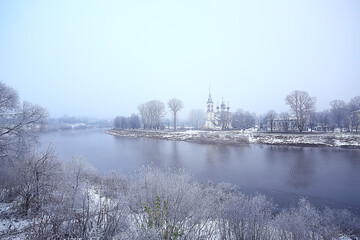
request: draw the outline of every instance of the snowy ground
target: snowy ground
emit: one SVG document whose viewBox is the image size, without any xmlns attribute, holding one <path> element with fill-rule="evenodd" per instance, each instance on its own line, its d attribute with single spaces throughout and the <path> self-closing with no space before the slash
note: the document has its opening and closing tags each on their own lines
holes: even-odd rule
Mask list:
<svg viewBox="0 0 360 240">
<path fill-rule="evenodd" d="M 15 215 L 13 210 L 12 207 L 13 203 L 0 203 L 0 239 L 26 239 L 25 232 L 30 223 L 29 220 L 23 217 Z"/>
<path fill-rule="evenodd" d="M 283 145 L 302 146 L 323 146 L 332 147 L 355 148 L 360 149 L 360 134 L 346 133 L 305 133 L 301 134 L 297 133 L 269 133 L 259 132 L 252 130 L 238 131 L 234 130 L 230 131 L 213 131 L 197 130 L 175 131 L 157 130 L 159 131 L 151 130 L 127 130 L 113 129 L 105 132 L 111 135 L 129 137 L 142 137 L 160 139 L 184 141 L 202 143 L 227 144 L 232 144 L 237 145 L 254 143 L 257 144 Z"/>
</svg>

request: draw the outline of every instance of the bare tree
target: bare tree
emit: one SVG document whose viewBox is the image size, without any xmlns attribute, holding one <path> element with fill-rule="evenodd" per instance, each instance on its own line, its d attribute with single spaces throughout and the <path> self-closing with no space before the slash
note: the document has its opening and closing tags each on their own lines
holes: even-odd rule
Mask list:
<svg viewBox="0 0 360 240">
<path fill-rule="evenodd" d="M 137 129 L 140 128 L 140 120 L 138 115 L 136 114 L 132 114 L 129 119 L 129 127 L 133 129 Z"/>
<path fill-rule="evenodd" d="M 205 112 L 202 110 L 196 109 L 192 109 L 194 110 L 191 110 L 188 117 L 188 121 L 192 124 L 193 127 L 197 129 L 198 128 L 205 122 Z"/>
<path fill-rule="evenodd" d="M 138 106 L 138 110 L 139 110 L 143 126 L 144 129 L 148 128 L 149 122 L 150 122 L 150 118 L 148 109 L 146 105 L 146 103 L 142 104 Z"/>
<path fill-rule="evenodd" d="M 120 121 L 120 116 L 116 116 L 114 119 L 114 127 L 116 128 L 120 128 L 120 124 L 121 126 Z"/>
<path fill-rule="evenodd" d="M 266 114 L 262 114 L 264 115 L 258 115 L 256 119 L 256 123 L 258 124 L 260 130 L 263 131 L 267 131 L 267 123 Z"/>
<path fill-rule="evenodd" d="M 318 112 L 317 115 L 317 120 L 321 127 L 324 132 L 326 132 L 328 127 L 329 127 L 330 123 L 330 114 L 329 110 L 325 110 L 321 112 Z"/>
<path fill-rule="evenodd" d="M 16 91 L 10 87 L 6 86 L 4 83 L 0 82 L 0 112 L 1 116 L 7 112 L 16 110 L 19 106 L 19 97 Z"/>
<path fill-rule="evenodd" d="M 179 111 L 183 108 L 183 104 L 181 100 L 175 98 L 168 100 L 168 106 L 172 113 L 173 113 L 174 127 L 174 131 L 176 131 L 176 127 L 177 115 L 178 111 Z"/>
<path fill-rule="evenodd" d="M 234 128 L 241 129 L 245 129 L 249 128 L 254 127 L 255 123 L 255 119 L 253 115 L 246 111 L 246 112 L 241 109 L 237 109 L 232 118 L 232 125 Z"/>
<path fill-rule="evenodd" d="M 59 163 L 55 160 L 55 156 L 52 150 L 49 148 L 46 152 L 41 154 L 35 153 L 30 154 L 24 159 L 20 161 L 15 159 L 14 163 L 10 169 L 13 171 L 13 176 L 15 179 L 15 185 L 14 185 L 17 189 L 18 193 L 21 198 L 23 211 L 27 214 L 29 209 L 33 209 L 34 211 L 38 211 L 43 203 L 47 202 L 51 196 L 52 192 L 58 184 L 54 179 L 54 175 L 59 174 Z"/>
<path fill-rule="evenodd" d="M 159 129 L 160 127 L 160 122 L 163 117 L 164 117 L 165 111 L 165 107 L 164 103 L 158 100 L 152 100 L 138 106 L 138 109 L 140 113 L 143 122 L 144 128 L 155 129 Z"/>
<path fill-rule="evenodd" d="M 338 128 L 340 128 L 341 133 L 342 132 L 346 115 L 346 105 L 344 101 L 342 100 L 334 100 L 330 102 L 331 110 L 331 114 L 334 122 Z"/>
<path fill-rule="evenodd" d="M 273 132 L 273 128 L 274 122 L 278 115 L 276 112 L 277 111 L 271 110 L 266 114 L 266 116 L 267 120 L 270 125 L 271 132 Z"/>
<path fill-rule="evenodd" d="M 356 132 L 358 131 L 358 128 L 360 124 L 360 96 L 357 96 L 353 98 L 349 101 L 348 108 L 350 117 L 351 125 L 351 130 L 353 131 L 354 127 Z"/>
<path fill-rule="evenodd" d="M 290 107 L 291 112 L 294 114 L 296 120 L 296 124 L 299 131 L 301 132 L 304 130 L 305 126 L 307 123 L 311 114 L 311 113 L 315 111 L 316 100 L 314 97 L 310 97 L 308 93 L 304 91 L 295 90 L 289 95 L 285 98 L 286 104 L 288 104 Z"/>
<path fill-rule="evenodd" d="M 31 144 L 37 141 L 37 131 L 44 128 L 46 124 L 48 115 L 45 109 L 39 106 L 27 102 L 19 103 L 19 98 L 15 90 L 0 82 L 0 157 L 4 157 L 8 156 L 10 152 L 17 154 L 17 157 L 23 156 L 26 150 L 28 150 Z"/>
<path fill-rule="evenodd" d="M 288 132 L 290 127 L 291 127 L 290 124 L 290 116 L 288 112 L 283 112 L 279 114 L 279 118 L 281 119 L 282 125 L 282 130 L 286 132 Z"/>
<path fill-rule="evenodd" d="M 311 112 L 310 115 L 309 120 L 309 124 L 311 131 L 312 133 L 313 131 L 313 130 L 316 125 L 318 120 L 317 121 L 317 116 L 316 112 Z"/>
<path fill-rule="evenodd" d="M 115 128 L 117 128 L 126 129 L 130 127 L 130 118 L 122 116 L 116 116 L 114 120 L 114 124 Z"/>
<path fill-rule="evenodd" d="M 133 114 L 129 117 L 119 116 L 115 117 L 114 122 L 114 126 L 115 128 L 128 129 L 136 129 L 140 128 L 140 120 L 138 115 L 137 114 Z"/>
<path fill-rule="evenodd" d="M 164 117 L 165 113 L 165 107 L 164 103 L 158 100 L 153 100 L 146 103 L 148 110 L 150 118 L 150 124 L 151 122 L 150 128 L 155 129 L 160 129 L 160 122 L 163 117 Z"/>
</svg>

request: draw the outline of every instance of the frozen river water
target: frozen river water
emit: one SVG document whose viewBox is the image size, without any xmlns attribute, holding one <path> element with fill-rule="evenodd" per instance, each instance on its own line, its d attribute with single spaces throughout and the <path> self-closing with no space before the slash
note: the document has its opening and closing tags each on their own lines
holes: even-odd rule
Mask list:
<svg viewBox="0 0 360 240">
<path fill-rule="evenodd" d="M 251 193 L 258 191 L 264 193 L 273 198 L 279 205 L 289 205 L 300 196 L 309 197 L 313 203 L 325 203 L 333 206 L 360 207 L 360 150 L 353 150 L 330 148 L 307 148 L 258 145 L 238 146 L 197 144 L 184 142 L 139 138 L 126 138 L 107 135 L 103 130 L 69 130 L 71 131 L 50 132 L 42 135 L 40 141 L 44 149 L 51 142 L 60 159 L 67 161 L 71 160 L 74 156 L 81 156 L 85 159 L 95 168 L 102 172 L 118 172 L 124 174 L 128 174 L 138 170 L 143 166 L 151 165 L 155 167 L 166 168 L 184 168 L 190 171 L 199 181 L 228 182 L 239 186 L 244 192 Z"/>
</svg>

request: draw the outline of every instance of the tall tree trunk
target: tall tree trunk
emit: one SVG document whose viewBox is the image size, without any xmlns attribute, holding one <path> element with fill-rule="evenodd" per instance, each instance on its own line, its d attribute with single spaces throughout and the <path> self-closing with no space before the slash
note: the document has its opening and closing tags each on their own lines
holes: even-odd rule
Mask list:
<svg viewBox="0 0 360 240">
<path fill-rule="evenodd" d="M 174 131 L 176 131 L 176 112 L 174 112 Z"/>
</svg>

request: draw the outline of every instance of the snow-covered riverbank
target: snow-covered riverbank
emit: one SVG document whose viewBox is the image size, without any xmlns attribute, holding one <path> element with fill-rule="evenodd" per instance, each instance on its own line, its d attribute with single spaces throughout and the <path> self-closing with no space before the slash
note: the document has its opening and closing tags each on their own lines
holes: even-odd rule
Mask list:
<svg viewBox="0 0 360 240">
<path fill-rule="evenodd" d="M 113 129 L 105 132 L 108 134 L 116 136 L 131 137 L 143 137 L 148 138 L 172 140 L 201 143 L 224 144 L 232 144 L 236 145 L 256 143 L 257 144 L 282 145 L 297 146 L 323 146 L 332 147 L 355 148 L 360 149 L 360 134 L 346 133 L 301 133 L 303 134 L 295 133 L 266 133 L 249 130 L 241 131 L 215 131 L 193 130 L 180 131 L 152 130 L 129 130 Z"/>
</svg>

